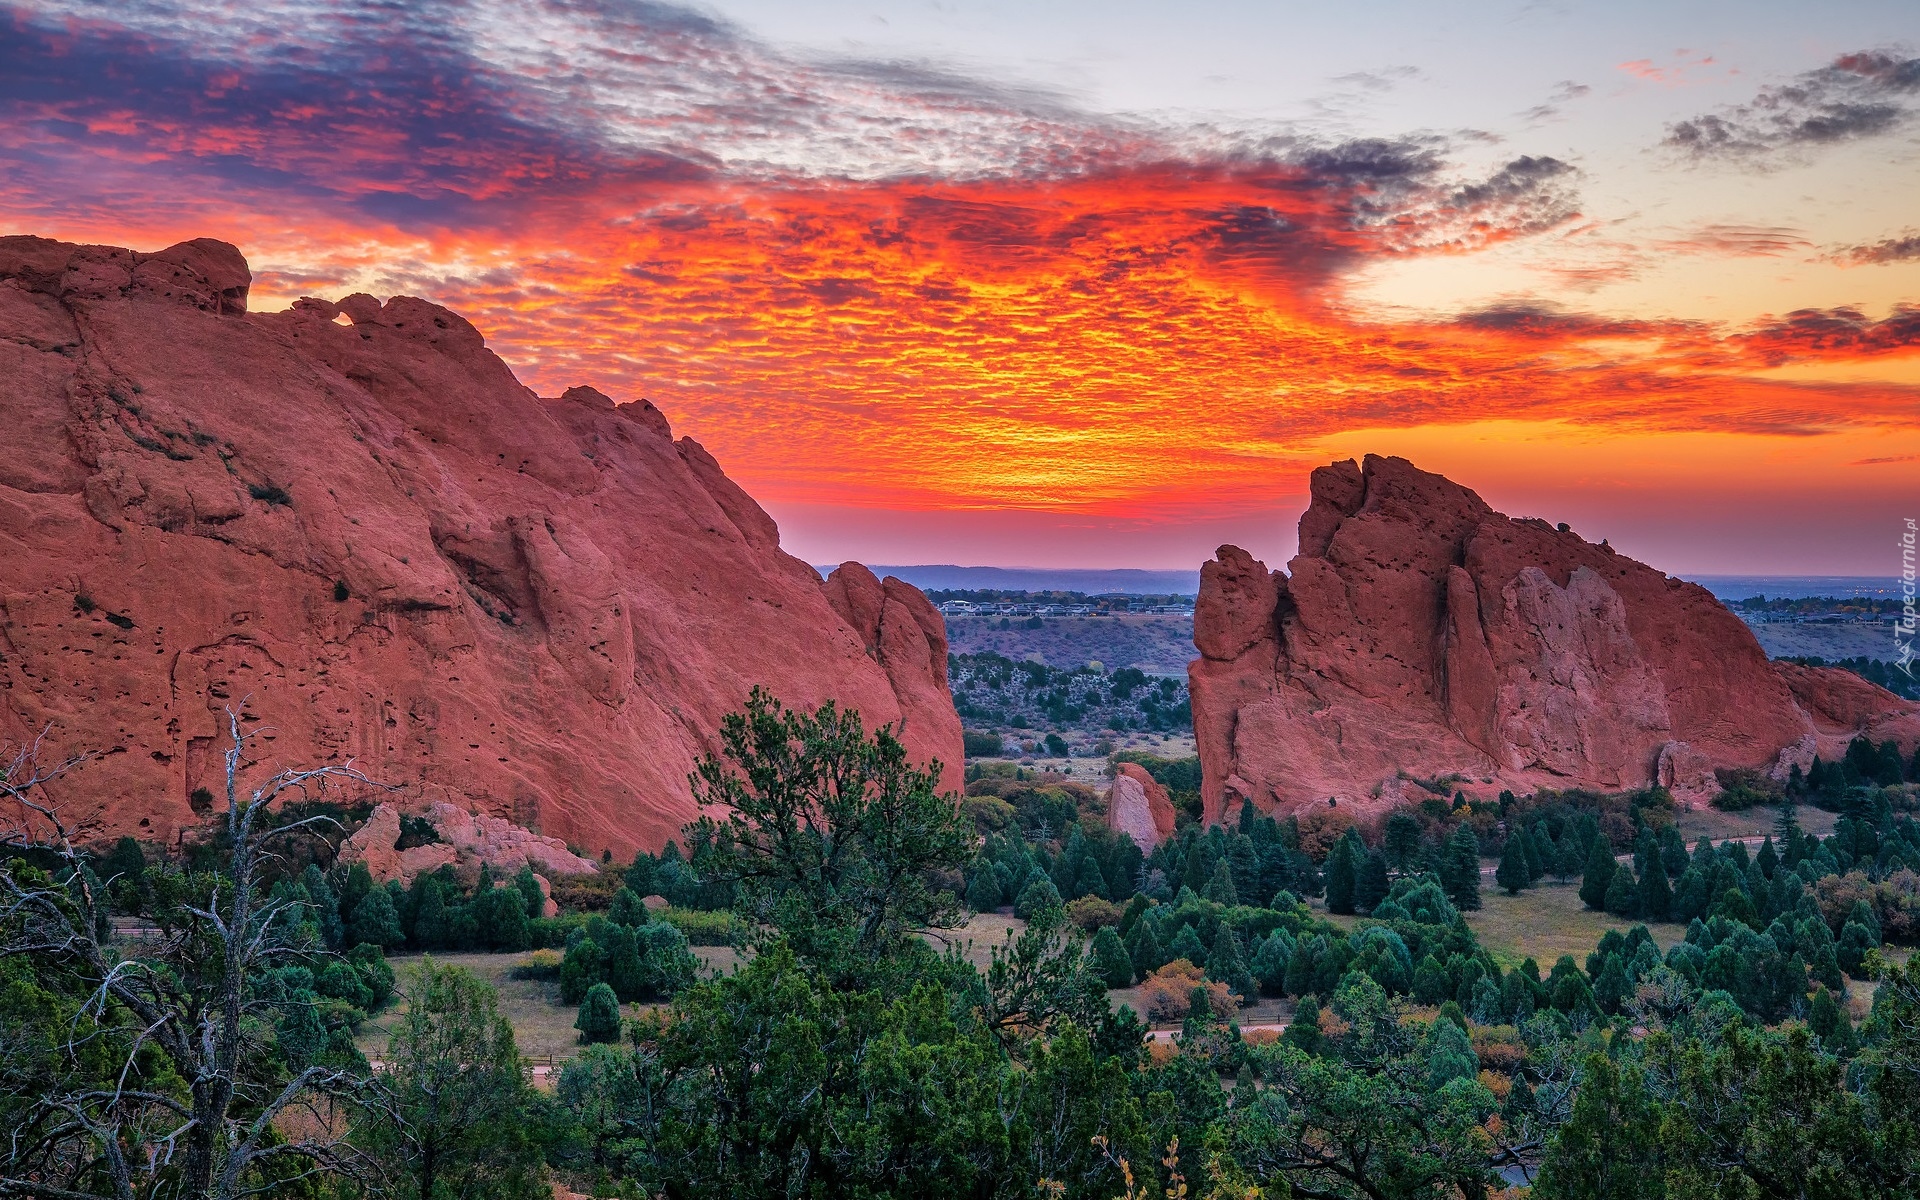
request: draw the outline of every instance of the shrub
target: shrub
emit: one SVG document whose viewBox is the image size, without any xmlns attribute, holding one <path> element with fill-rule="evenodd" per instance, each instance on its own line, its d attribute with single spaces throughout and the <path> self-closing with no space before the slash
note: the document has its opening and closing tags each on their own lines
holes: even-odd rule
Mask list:
<svg viewBox="0 0 1920 1200">
<path fill-rule="evenodd" d="M 511 978 L 525 980 L 555 980 L 559 978 L 563 962 L 563 955 L 553 948 L 542 948 L 525 955 L 509 971 Z"/>
<path fill-rule="evenodd" d="M 574 1027 L 579 1031 L 581 1041 L 588 1044 L 617 1042 L 620 1038 L 622 1022 L 619 1003 L 612 988 L 605 983 L 596 983 L 587 992 L 580 1005 Z"/>
<path fill-rule="evenodd" d="M 1069 918 L 1078 928 L 1091 933 L 1120 924 L 1123 908 L 1111 901 L 1092 895 L 1083 896 L 1068 903 L 1065 909 Z"/>
<path fill-rule="evenodd" d="M 1190 995 L 1197 986 L 1205 988 L 1213 1012 L 1233 1012 L 1238 1004 L 1225 982 L 1207 979 L 1200 967 L 1185 959 L 1177 959 L 1148 975 L 1142 986 L 1144 1001 L 1149 1019 L 1161 1022 L 1184 1019 L 1190 1010 Z"/>
<path fill-rule="evenodd" d="M 1000 757 L 1004 752 L 1005 746 L 1003 737 L 997 733 L 978 731 L 963 731 L 963 752 L 966 757 Z"/>
<path fill-rule="evenodd" d="M 253 499 L 261 501 L 273 506 L 292 506 L 292 497 L 283 487 L 270 483 L 249 484 L 249 493 Z"/>
<path fill-rule="evenodd" d="M 680 931 L 691 946 L 728 946 L 737 944 L 747 933 L 745 924 L 731 911 L 703 911 L 668 907 L 658 912 L 657 917 Z"/>
</svg>

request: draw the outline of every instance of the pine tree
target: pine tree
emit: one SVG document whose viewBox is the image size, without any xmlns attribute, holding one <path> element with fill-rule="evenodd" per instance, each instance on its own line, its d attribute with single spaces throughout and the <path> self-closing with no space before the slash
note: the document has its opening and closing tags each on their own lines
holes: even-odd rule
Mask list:
<svg viewBox="0 0 1920 1200">
<path fill-rule="evenodd" d="M 1388 819 L 1383 838 L 1383 851 L 1391 868 L 1398 872 L 1405 873 L 1411 868 L 1417 858 L 1422 838 L 1421 826 L 1417 818 L 1410 812 L 1404 809 L 1395 811 Z"/>
<path fill-rule="evenodd" d="M 1292 945 L 1290 937 L 1283 930 L 1276 930 L 1259 944 L 1249 967 L 1263 994 L 1275 996 L 1284 994 L 1286 972 L 1290 962 Z"/>
<path fill-rule="evenodd" d="M 596 983 L 588 991 L 580 1004 L 574 1028 L 580 1032 L 580 1040 L 585 1043 L 611 1043 L 620 1041 L 622 1023 L 619 1002 L 612 988 L 607 983 Z"/>
<path fill-rule="evenodd" d="M 530 864 L 522 866 L 515 879 L 514 885 L 520 893 L 526 910 L 526 914 L 531 920 L 545 917 L 546 896 Z"/>
<path fill-rule="evenodd" d="M 1638 915 L 1646 920 L 1665 921 L 1669 916 L 1672 896 L 1668 876 L 1663 863 L 1659 847 L 1656 843 L 1648 849 L 1647 869 L 1639 882 L 1638 895 L 1639 906 Z"/>
<path fill-rule="evenodd" d="M 377 945 L 383 948 L 396 948 L 404 943 L 405 939 L 390 893 L 384 887 L 374 887 L 367 891 L 352 915 L 348 940 L 350 945 L 364 943 Z"/>
<path fill-rule="evenodd" d="M 1208 956 L 1207 949 L 1191 925 L 1183 925 L 1175 936 L 1168 950 L 1170 957 L 1169 961 L 1184 959 L 1201 968 L 1206 966 Z"/>
<path fill-rule="evenodd" d="M 318 866 L 310 863 L 302 873 L 301 884 L 313 906 L 312 916 L 320 928 L 324 944 L 330 948 L 339 948 L 344 940 L 344 924 L 335 892 Z"/>
<path fill-rule="evenodd" d="M 1597 911 L 1605 911 L 1608 891 L 1619 866 L 1604 835 L 1596 835 L 1591 841 L 1579 896 L 1587 908 Z"/>
<path fill-rule="evenodd" d="M 1328 858 L 1325 887 L 1328 912 L 1351 916 L 1355 911 L 1355 897 L 1358 871 L 1351 840 L 1343 837 L 1335 845 Z"/>
<path fill-rule="evenodd" d="M 1244 1002 L 1250 1002 L 1257 996 L 1257 986 L 1249 970 L 1233 933 L 1226 923 L 1222 922 L 1208 958 L 1206 973 L 1212 978 L 1226 984 L 1231 991 L 1242 998 Z"/>
<path fill-rule="evenodd" d="M 1170 960 L 1162 947 L 1151 921 L 1141 920 L 1136 923 L 1127 938 L 1125 944 L 1129 956 L 1142 978 L 1165 965 Z"/>
<path fill-rule="evenodd" d="M 1319 1027 L 1320 1006 L 1315 996 L 1308 995 L 1301 998 L 1294 1015 L 1282 1036 L 1283 1041 L 1310 1055 L 1318 1054 L 1322 1045 L 1322 1036 Z"/>
<path fill-rule="evenodd" d="M 448 917 L 443 890 L 435 877 L 423 873 L 415 879 L 414 888 L 418 896 L 414 903 L 415 917 L 410 942 L 414 948 L 427 951 L 438 950 L 445 946 L 448 935 Z"/>
<path fill-rule="evenodd" d="M 1370 912 L 1385 899 L 1391 888 L 1390 876 L 1385 856 L 1377 851 L 1368 854 L 1362 866 L 1355 890 L 1355 904 L 1358 909 Z"/>
<path fill-rule="evenodd" d="M 631 927 L 609 922 L 603 932 L 606 957 L 605 980 L 620 1001 L 630 1002 L 641 998 L 645 988 L 638 945 Z"/>
<path fill-rule="evenodd" d="M 1094 973 L 1101 978 L 1110 990 L 1132 986 L 1136 973 L 1132 962 L 1119 936 L 1113 928 L 1108 927 L 1100 930 L 1092 942 L 1090 954 Z"/>
<path fill-rule="evenodd" d="M 1109 890 L 1104 876 L 1092 854 L 1082 857 L 1074 885 L 1077 896 L 1095 896 L 1102 899 L 1109 899 Z"/>
<path fill-rule="evenodd" d="M 651 918 L 642 898 L 631 889 L 624 886 L 616 890 L 608 914 L 609 921 L 632 928 L 637 928 L 648 924 Z"/>
<path fill-rule="evenodd" d="M 1764 877 L 1771 880 L 1775 877 L 1779 864 L 1779 858 L 1775 848 L 1773 839 L 1770 835 L 1765 837 L 1755 859 Z"/>
<path fill-rule="evenodd" d="M 997 875 L 991 864 L 982 859 L 977 861 L 965 897 L 968 907 L 976 913 L 992 912 L 1000 906 L 1002 896 Z"/>
<path fill-rule="evenodd" d="M 1638 886 L 1630 868 L 1621 866 L 1614 874 L 1608 886 L 1605 898 L 1605 911 L 1622 918 L 1630 918 L 1637 915 L 1638 901 Z"/>
<path fill-rule="evenodd" d="M 1823 1047 L 1842 1058 L 1854 1053 L 1856 1043 L 1854 1030 L 1849 1017 L 1825 985 L 1815 988 L 1810 1009 L 1808 1027 L 1820 1040 Z"/>
<path fill-rule="evenodd" d="M 1517 831 L 1508 837 L 1495 875 L 1496 881 L 1510 895 L 1516 895 L 1531 882 L 1530 870 L 1524 848 L 1524 834 Z"/>
<path fill-rule="evenodd" d="M 1232 906 L 1239 903 L 1237 892 L 1228 861 L 1223 858 L 1217 865 L 1202 894 L 1204 899 L 1220 904 Z"/>
<path fill-rule="evenodd" d="M 1481 908 L 1480 885 L 1480 861 L 1478 841 L 1471 827 L 1463 823 L 1446 842 L 1441 874 L 1443 885 L 1450 901 L 1461 911 L 1472 911 Z"/>
</svg>

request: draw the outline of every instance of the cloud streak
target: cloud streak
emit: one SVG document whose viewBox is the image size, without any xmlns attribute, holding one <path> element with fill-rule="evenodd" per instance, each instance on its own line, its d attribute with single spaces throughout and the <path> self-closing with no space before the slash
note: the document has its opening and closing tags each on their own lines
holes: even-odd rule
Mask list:
<svg viewBox="0 0 1920 1200">
<path fill-rule="evenodd" d="M 1726 160 L 1761 166 L 1778 155 L 1890 133 L 1910 121 L 1920 96 L 1920 58 L 1909 58 L 1890 50 L 1869 50 L 1840 56 L 1826 66 L 1800 74 L 1790 81 L 1762 88 L 1750 101 L 1670 125 L 1663 144 L 1695 161 Z"/>
</svg>

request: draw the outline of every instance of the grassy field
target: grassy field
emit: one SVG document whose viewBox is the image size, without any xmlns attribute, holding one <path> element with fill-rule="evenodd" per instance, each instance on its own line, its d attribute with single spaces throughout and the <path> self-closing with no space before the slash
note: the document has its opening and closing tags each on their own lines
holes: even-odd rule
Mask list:
<svg viewBox="0 0 1920 1200">
<path fill-rule="evenodd" d="M 1543 972 L 1549 970 L 1561 955 L 1569 954 L 1584 968 L 1586 957 L 1609 928 L 1625 931 L 1642 922 L 1624 920 L 1586 909 L 1578 897 L 1578 883 L 1559 884 L 1545 881 L 1514 896 L 1489 886 L 1482 891 L 1482 909 L 1466 914 L 1469 925 L 1494 960 L 1509 969 L 1532 956 Z M 1685 938 L 1685 925 L 1648 922 L 1649 931 L 1663 951 Z M 1325 913 L 1322 900 L 1312 902 L 1319 914 L 1343 929 L 1352 929 L 1361 918 Z"/>
<path fill-rule="evenodd" d="M 1770 834 L 1779 815 L 1779 808 L 1762 806 L 1732 813 L 1705 806 L 1681 810 L 1675 822 L 1691 849 L 1694 842 L 1703 835 L 1718 841 L 1739 838 L 1760 838 Z M 1795 819 L 1802 829 L 1822 837 L 1829 836 L 1833 831 L 1839 816 L 1808 806 L 1797 806 Z"/>
<path fill-rule="evenodd" d="M 438 963 L 462 966 L 498 990 L 500 1011 L 514 1027 L 516 1040 L 521 1053 L 538 1065 L 559 1063 L 574 1056 L 580 1049 L 573 1026 L 577 1009 L 560 1004 L 558 982 L 514 979 L 509 972 L 524 956 L 520 954 L 448 953 L 431 956 Z M 362 1053 L 375 1060 L 385 1056 L 392 1023 L 406 1008 L 403 1000 L 362 1025 L 355 1040 Z M 705 970 L 726 974 L 740 962 L 739 953 L 728 947 L 693 947 Z M 404 992 L 408 973 L 424 959 L 421 955 L 397 955 L 390 957 L 400 989 Z M 653 1006 L 633 1004 L 625 1007 L 629 1015 L 639 1015 Z"/>
</svg>

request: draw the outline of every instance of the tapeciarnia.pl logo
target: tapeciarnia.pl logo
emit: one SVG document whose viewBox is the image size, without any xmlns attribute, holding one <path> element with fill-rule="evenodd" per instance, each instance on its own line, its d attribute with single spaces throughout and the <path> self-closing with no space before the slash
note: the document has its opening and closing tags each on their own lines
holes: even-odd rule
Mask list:
<svg viewBox="0 0 1920 1200">
<path fill-rule="evenodd" d="M 1902 616 L 1895 623 L 1895 665 L 1911 679 L 1915 679 L 1916 591 L 1916 518 L 1906 518 L 1900 542 L 1902 562 L 1900 577 L 1900 588 L 1902 599 Z"/>
</svg>

